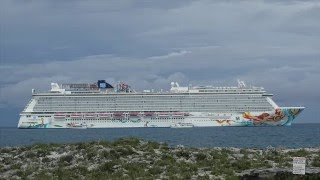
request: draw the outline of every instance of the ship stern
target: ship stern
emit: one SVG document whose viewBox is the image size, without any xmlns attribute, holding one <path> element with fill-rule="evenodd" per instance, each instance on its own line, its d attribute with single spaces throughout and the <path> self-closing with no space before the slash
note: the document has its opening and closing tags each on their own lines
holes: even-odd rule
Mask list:
<svg viewBox="0 0 320 180">
<path fill-rule="evenodd" d="M 26 121 L 26 116 L 22 115 L 21 114 L 18 122 L 17 128 L 27 128 L 26 124 L 22 122 Z"/>
</svg>

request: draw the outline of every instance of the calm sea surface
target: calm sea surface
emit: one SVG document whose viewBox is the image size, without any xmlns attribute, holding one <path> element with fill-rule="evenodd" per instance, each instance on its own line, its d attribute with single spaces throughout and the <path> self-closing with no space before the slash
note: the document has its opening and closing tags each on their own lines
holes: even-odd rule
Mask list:
<svg viewBox="0 0 320 180">
<path fill-rule="evenodd" d="M 134 137 L 161 142 L 165 142 L 172 146 L 180 145 L 179 144 L 190 147 L 236 147 L 265 148 L 269 146 L 278 147 L 296 148 L 315 147 L 320 147 L 320 123 L 318 124 L 294 124 L 288 127 L 222 127 L 174 129 L 168 128 L 127 128 L 105 129 L 27 129 L 5 128 L 0 128 L 0 147 L 30 145 L 36 143 L 71 143 L 102 140 L 113 140 L 125 137 Z"/>
</svg>

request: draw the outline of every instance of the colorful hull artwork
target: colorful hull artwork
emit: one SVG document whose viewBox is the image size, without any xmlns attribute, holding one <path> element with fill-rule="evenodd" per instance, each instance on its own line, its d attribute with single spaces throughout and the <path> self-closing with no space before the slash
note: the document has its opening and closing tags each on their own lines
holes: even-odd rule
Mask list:
<svg viewBox="0 0 320 180">
<path fill-rule="evenodd" d="M 287 126 L 291 125 L 292 122 L 304 108 L 298 108 L 279 108 L 275 109 L 274 113 L 263 113 L 257 116 L 252 115 L 251 113 L 247 112 L 243 114 L 243 118 L 251 121 L 253 126 L 264 125 L 278 125 Z"/>
<path fill-rule="evenodd" d="M 148 116 L 139 117 L 141 116 L 125 116 L 109 117 L 102 120 L 97 116 L 96 119 L 85 119 L 86 117 L 72 121 L 64 119 L 64 120 L 52 118 L 42 118 L 37 121 L 35 119 L 23 121 L 19 126 L 19 128 L 79 128 L 82 124 L 81 128 L 108 128 L 131 127 L 171 127 L 175 124 L 180 123 L 186 123 L 192 125 L 192 127 L 228 126 L 289 126 L 292 122 L 304 108 L 302 107 L 295 107 L 291 108 L 278 108 L 271 112 L 247 112 L 240 114 L 225 115 L 224 117 L 218 118 L 218 114 L 213 113 L 193 112 L 188 113 L 188 116 L 178 117 L 173 115 L 169 116 L 150 117 Z M 80 124 L 78 127 L 77 124 Z"/>
<path fill-rule="evenodd" d="M 44 123 L 45 119 L 44 121 L 44 118 L 42 118 L 38 120 L 34 118 L 33 117 L 32 121 L 26 121 L 21 123 L 20 128 L 27 128 L 31 129 L 36 128 L 34 129 L 41 128 L 49 128 L 50 126 L 50 124 L 48 123 Z"/>
</svg>

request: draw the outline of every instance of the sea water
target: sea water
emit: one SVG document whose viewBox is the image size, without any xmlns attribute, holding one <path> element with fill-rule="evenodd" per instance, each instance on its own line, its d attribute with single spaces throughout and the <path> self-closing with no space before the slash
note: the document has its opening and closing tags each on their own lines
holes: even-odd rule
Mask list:
<svg viewBox="0 0 320 180">
<path fill-rule="evenodd" d="M 183 145 L 187 147 L 228 147 L 251 148 L 265 148 L 270 147 L 297 148 L 320 147 L 320 123 L 318 124 L 293 124 L 292 126 L 272 127 L 213 127 L 191 128 L 115 128 L 93 129 L 28 129 L 6 128 L 0 128 L 0 147 L 11 146 L 18 146 L 29 145 L 37 143 L 71 143 L 106 140 L 108 141 L 128 137 L 133 137 L 160 142 L 164 142 L 172 146 Z"/>
</svg>

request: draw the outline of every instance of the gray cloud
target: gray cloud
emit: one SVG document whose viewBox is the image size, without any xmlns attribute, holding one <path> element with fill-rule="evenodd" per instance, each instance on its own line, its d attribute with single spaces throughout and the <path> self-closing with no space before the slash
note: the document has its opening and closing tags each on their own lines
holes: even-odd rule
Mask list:
<svg viewBox="0 0 320 180">
<path fill-rule="evenodd" d="M 291 59 L 279 58 L 277 63 L 267 59 L 258 59 L 249 56 L 244 59 L 240 59 L 236 61 L 232 58 L 243 52 L 230 53 L 221 59 L 214 59 L 207 55 L 215 56 L 216 47 L 211 48 L 207 47 L 201 48 L 197 47 L 189 51 L 172 52 L 162 56 L 142 58 L 120 57 L 107 55 L 91 56 L 71 61 L 58 61 L 24 65 L 22 66 L 12 66 L 2 67 L 1 76 L 11 73 L 12 74 L 1 83 L 9 84 L 1 89 L 4 95 L 3 99 L 18 100 L 10 102 L 16 105 L 20 105 L 25 102 L 31 88 L 36 88 L 41 90 L 45 90 L 49 88 L 49 82 L 56 82 L 62 83 L 73 82 L 91 82 L 97 79 L 108 79 L 112 84 L 120 80 L 129 82 L 135 88 L 140 90 L 152 87 L 158 89 L 163 88 L 168 89 L 170 81 L 178 81 L 186 85 L 189 83 L 196 84 L 220 83 L 222 85 L 232 85 L 238 77 L 256 85 L 262 85 L 278 93 L 282 94 L 281 98 L 288 100 L 293 96 L 298 95 L 311 101 L 317 99 L 317 92 L 319 89 L 319 85 L 314 83 L 320 78 L 319 68 L 320 64 L 318 60 L 301 61 L 300 59 Z M 219 48 L 218 53 L 232 51 L 230 48 Z"/>
<path fill-rule="evenodd" d="M 234 85 L 236 79 L 241 78 L 254 85 L 265 86 L 267 90 L 275 94 L 275 99 L 282 105 L 308 105 L 314 113 L 319 105 L 320 51 L 320 5 L 319 1 L 210 1 L 206 0 L 196 1 L 129 1 L 34 1 L 30 2 L 10 1 L 1 1 L 0 30 L 1 65 L 0 70 L 0 107 L 21 107 L 29 100 L 31 88 L 47 91 L 50 82 L 91 82 L 97 79 L 106 79 L 112 83 L 120 80 L 127 81 L 140 91 L 151 87 L 167 89 L 170 81 L 178 81 L 182 84 L 194 84 Z"/>
</svg>

